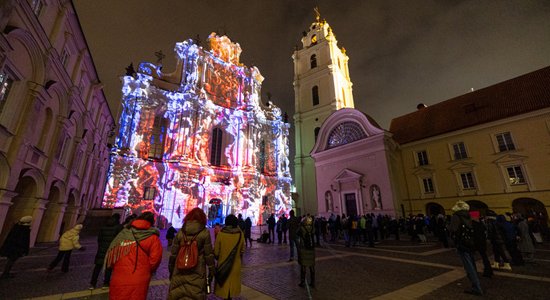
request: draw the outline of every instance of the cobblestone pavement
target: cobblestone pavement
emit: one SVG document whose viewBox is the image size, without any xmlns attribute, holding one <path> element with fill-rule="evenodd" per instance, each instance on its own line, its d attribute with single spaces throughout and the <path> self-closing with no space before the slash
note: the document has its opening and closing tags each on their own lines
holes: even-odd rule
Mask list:
<svg viewBox="0 0 550 300">
<path fill-rule="evenodd" d="M 243 259 L 243 287 L 241 296 L 237 299 L 448 299 L 476 299 L 462 292 L 470 286 L 457 254 L 451 249 L 444 249 L 432 239 L 426 244 L 413 243 L 408 240 L 384 240 L 372 248 L 361 245 L 349 248 L 340 243 L 324 244 L 316 250 L 316 288 L 307 289 L 298 287 L 299 277 L 299 268 L 296 261 L 288 262 L 289 254 L 288 245 L 254 243 L 246 252 Z M 82 237 L 81 242 L 86 247 L 86 251 L 73 251 L 69 273 L 62 273 L 58 267 L 53 273 L 46 272 L 46 268 L 57 252 L 56 244 L 42 244 L 32 249 L 31 254 L 17 261 L 13 269 L 16 277 L 0 280 L 0 299 L 108 299 L 108 289 L 88 290 L 96 248 L 95 237 Z M 550 247 L 549 243 L 537 247 L 536 259 L 534 263 L 513 267 L 513 271 L 496 271 L 492 278 L 480 277 L 487 299 L 550 299 Z M 165 251 L 161 266 L 151 281 L 148 299 L 165 299 L 169 283 L 167 265 L 168 251 Z M 0 264 L 2 270 L 6 260 L 2 258 Z M 208 300 L 217 300 L 212 294 Z"/>
</svg>

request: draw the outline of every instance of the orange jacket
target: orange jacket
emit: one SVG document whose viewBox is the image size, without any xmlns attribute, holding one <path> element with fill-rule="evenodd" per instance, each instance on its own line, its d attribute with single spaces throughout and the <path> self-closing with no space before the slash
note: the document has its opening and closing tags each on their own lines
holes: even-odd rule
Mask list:
<svg viewBox="0 0 550 300">
<path fill-rule="evenodd" d="M 133 300 L 146 299 L 150 280 L 153 272 L 155 272 L 161 262 L 163 249 L 158 235 L 153 234 L 139 242 L 140 248 L 135 242 L 127 254 L 120 257 L 114 264 L 112 276 L 110 283 L 109 299 L 131 299 Z M 146 220 L 135 220 L 131 226 L 136 231 L 149 229 L 151 226 Z M 137 257 L 137 265 L 136 262 L 136 255 Z"/>
</svg>

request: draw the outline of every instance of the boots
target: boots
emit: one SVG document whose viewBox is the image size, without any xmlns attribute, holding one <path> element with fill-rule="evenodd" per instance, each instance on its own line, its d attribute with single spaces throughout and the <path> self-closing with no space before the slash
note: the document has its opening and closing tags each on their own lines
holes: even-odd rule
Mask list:
<svg viewBox="0 0 550 300">
<path fill-rule="evenodd" d="M 305 266 L 301 266 L 300 272 L 300 276 L 301 280 L 299 284 L 300 287 L 305 287 L 306 268 Z"/>
</svg>

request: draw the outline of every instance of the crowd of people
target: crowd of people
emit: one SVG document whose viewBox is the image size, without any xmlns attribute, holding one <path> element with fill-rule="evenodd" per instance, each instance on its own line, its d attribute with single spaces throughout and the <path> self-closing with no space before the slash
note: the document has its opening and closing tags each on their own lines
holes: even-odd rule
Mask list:
<svg viewBox="0 0 550 300">
<path fill-rule="evenodd" d="M 408 234 L 413 242 L 426 243 L 428 234 L 436 237 L 443 247 L 455 247 L 473 287 L 465 292 L 475 295 L 484 295 L 477 273 L 474 255 L 479 254 L 483 262 L 483 276 L 491 277 L 494 269 L 511 270 L 512 266 L 522 265 L 533 261 L 535 253 L 535 244 L 543 241 L 544 226 L 533 216 L 526 218 L 519 214 L 498 215 L 490 210 L 482 212 L 470 209 L 467 203 L 458 201 L 452 209 L 453 215 L 424 216 L 420 214 L 398 219 L 388 215 L 365 214 L 361 216 L 331 215 L 327 218 L 307 215 L 297 217 L 292 209 L 288 217 L 284 215 L 277 217 L 273 213 L 266 221 L 267 228 L 256 241 L 268 244 L 290 244 L 289 261 L 293 261 L 296 253 L 300 270 L 300 287 L 315 286 L 315 247 L 326 244 L 343 242 L 348 248 L 361 244 L 372 247 L 384 239 L 400 239 L 400 235 Z M 241 258 L 247 246 L 252 246 L 251 230 L 253 225 L 249 217 L 245 221 L 241 215 L 227 215 L 224 226 L 217 223 L 212 233 L 206 228 L 207 218 L 202 209 L 194 208 L 185 217 L 183 226 L 178 232 L 170 223 L 166 235 L 170 252 L 169 265 L 170 280 L 168 299 L 206 299 L 212 285 L 216 295 L 224 299 L 230 299 L 241 294 Z M 138 215 L 132 214 L 120 225 L 120 214 L 113 214 L 100 230 L 97 238 L 98 246 L 89 288 L 95 290 L 100 272 L 104 270 L 103 287 L 109 287 L 109 299 L 146 299 L 151 278 L 161 263 L 163 251 L 160 238 L 160 232 L 155 226 L 155 215 L 149 211 Z M 0 250 L 0 255 L 9 258 L 1 277 L 8 278 L 14 276 L 9 272 L 16 260 L 29 253 L 31 216 L 25 216 L 12 228 Z M 86 250 L 78 242 L 83 225 L 78 224 L 61 235 L 58 254 L 46 269 L 50 272 L 63 260 L 61 271 L 68 272 L 72 250 Z M 489 250 L 493 250 L 494 262 L 489 261 Z"/>
</svg>

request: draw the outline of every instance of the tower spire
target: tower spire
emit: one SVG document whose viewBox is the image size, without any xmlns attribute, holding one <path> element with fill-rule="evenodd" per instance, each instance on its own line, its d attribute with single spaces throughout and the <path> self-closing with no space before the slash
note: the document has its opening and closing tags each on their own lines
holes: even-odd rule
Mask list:
<svg viewBox="0 0 550 300">
<path fill-rule="evenodd" d="M 316 18 L 316 21 L 319 22 L 320 20 L 320 11 L 318 6 L 317 5 L 314 9 L 315 14 Z"/>
</svg>

